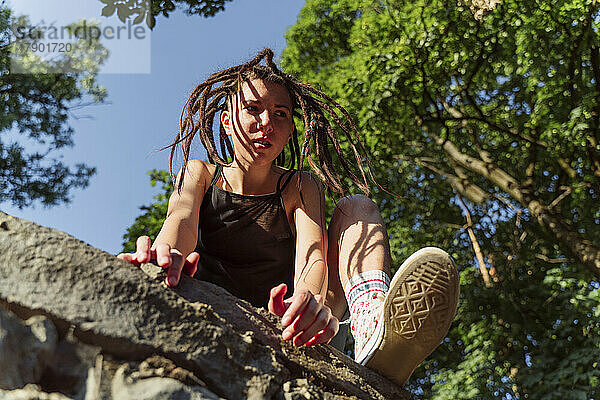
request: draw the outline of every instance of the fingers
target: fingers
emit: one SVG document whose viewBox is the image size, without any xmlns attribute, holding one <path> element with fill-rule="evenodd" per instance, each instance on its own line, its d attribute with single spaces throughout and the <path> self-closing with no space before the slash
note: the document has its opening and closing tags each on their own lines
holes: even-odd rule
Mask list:
<svg viewBox="0 0 600 400">
<path fill-rule="evenodd" d="M 139 267 L 141 265 L 140 264 L 134 256 L 135 256 L 135 254 L 129 253 L 122 253 L 116 256 L 118 258 Z"/>
<path fill-rule="evenodd" d="M 323 307 L 322 300 L 320 297 L 316 298 L 308 291 L 293 295 L 296 297 L 282 318 L 282 324 L 287 327 L 282 334 L 283 340 L 288 340 L 296 336 L 311 325 Z M 319 330 L 323 328 L 324 327 L 320 327 Z"/>
<path fill-rule="evenodd" d="M 167 273 L 167 277 L 165 279 L 165 283 L 169 286 L 173 287 L 177 285 L 181 276 L 181 272 L 183 268 L 184 261 L 183 256 L 179 251 L 175 249 L 171 249 L 171 253 L 170 255 L 171 259 L 171 263 L 168 267 Z"/>
<path fill-rule="evenodd" d="M 290 299 L 283 301 L 283 303 L 289 302 L 289 307 L 282 318 L 282 323 L 286 328 L 281 335 L 284 340 L 289 340 L 293 338 L 293 345 L 298 346 L 304 345 L 311 346 L 328 342 L 337 334 L 339 327 L 339 321 L 331 313 L 330 308 L 324 305 L 324 298 L 320 295 L 313 295 L 308 291 L 297 293 Z M 272 289 L 272 299 L 276 293 L 278 287 Z"/>
<path fill-rule="evenodd" d="M 305 343 L 306 346 L 313 346 L 325 343 L 329 343 L 334 336 L 338 333 L 339 329 L 339 323 L 338 319 L 334 316 L 332 316 L 329 322 L 323 330 L 319 332 L 312 338 Z"/>
<path fill-rule="evenodd" d="M 136 242 L 136 253 L 122 253 L 117 256 L 118 258 L 138 266 L 146 262 L 156 261 L 157 265 L 167 269 L 167 276 L 164 282 L 169 286 L 173 287 L 178 284 L 182 271 L 191 276 L 195 274 L 200 257 L 197 252 L 191 252 L 185 260 L 182 253 L 175 249 L 171 249 L 170 245 L 165 243 L 156 244 L 155 249 L 151 249 L 151 239 L 147 236 L 140 236 Z"/>
<path fill-rule="evenodd" d="M 283 298 L 287 291 L 287 284 L 283 283 L 271 289 L 269 302 L 268 305 L 268 310 L 273 314 L 280 316 L 284 315 L 289 305 L 284 303 Z"/>
<path fill-rule="evenodd" d="M 188 256 L 185 261 L 183 268 L 183 273 L 184 273 L 189 276 L 193 276 L 196 272 L 197 271 L 197 267 L 200 257 L 199 253 L 195 252 L 191 252 Z"/>
<path fill-rule="evenodd" d="M 138 262 L 143 263 L 148 262 L 152 259 L 151 248 L 151 239 L 147 236 L 139 236 L 136 242 L 136 258 Z"/>
<path fill-rule="evenodd" d="M 328 325 L 331 318 L 331 313 L 328 307 L 323 307 L 316 316 L 314 320 L 304 329 L 302 333 L 294 338 L 294 346 L 300 346 L 304 344 L 309 340 L 313 338 L 317 333 L 322 331 Z"/>
<path fill-rule="evenodd" d="M 171 248 L 168 244 L 162 243 L 155 246 L 155 256 L 158 266 L 165 268 L 169 268 L 173 262 L 171 252 Z"/>
<path fill-rule="evenodd" d="M 297 318 L 311 301 L 312 299 L 314 302 L 314 296 L 308 291 L 302 291 L 294 294 L 289 300 L 290 304 L 287 310 L 282 317 L 282 325 L 286 327 L 296 320 Z"/>
</svg>

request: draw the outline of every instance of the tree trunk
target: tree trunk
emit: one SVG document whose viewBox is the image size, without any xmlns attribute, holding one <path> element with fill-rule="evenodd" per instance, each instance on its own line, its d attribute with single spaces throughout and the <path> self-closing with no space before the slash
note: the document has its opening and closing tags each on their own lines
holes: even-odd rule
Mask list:
<svg viewBox="0 0 600 400">
<path fill-rule="evenodd" d="M 524 207 L 528 209 L 540 225 L 552 233 L 556 238 L 571 254 L 577 260 L 596 276 L 600 277 L 600 248 L 584 238 L 569 225 L 562 216 L 553 213 L 538 199 L 533 197 L 530 193 L 523 191 L 519 182 L 512 176 L 491 163 L 463 154 L 450 140 L 445 140 L 434 134 L 429 133 L 443 149 L 448 156 L 456 163 L 474 173 L 481 175 L 510 195 Z"/>
</svg>

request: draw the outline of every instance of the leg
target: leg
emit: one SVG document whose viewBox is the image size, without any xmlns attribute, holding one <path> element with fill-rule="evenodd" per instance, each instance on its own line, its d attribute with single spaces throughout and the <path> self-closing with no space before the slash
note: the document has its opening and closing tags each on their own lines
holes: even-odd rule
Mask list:
<svg viewBox="0 0 600 400">
<path fill-rule="evenodd" d="M 364 196 L 350 196 L 342 199 L 337 205 L 329 227 L 329 246 L 328 255 L 329 281 L 327 301 L 335 316 L 341 317 L 350 303 L 351 327 L 355 342 L 355 360 L 396 382 L 403 385 L 420 362 L 435 349 L 447 333 L 456 310 L 459 290 L 457 272 L 450 257 L 441 249 L 430 247 L 419 250 L 404 262 L 390 281 L 390 255 L 388 237 L 381 217 L 375 204 Z"/>
<path fill-rule="evenodd" d="M 327 297 L 327 303 L 336 317 L 341 318 L 348 307 L 343 289 L 351 277 L 361 273 L 373 270 L 381 270 L 390 276 L 390 255 L 388 235 L 376 204 L 367 197 L 362 195 L 355 195 L 342 198 L 335 207 L 328 230 L 328 255 L 329 281 Z"/>
</svg>

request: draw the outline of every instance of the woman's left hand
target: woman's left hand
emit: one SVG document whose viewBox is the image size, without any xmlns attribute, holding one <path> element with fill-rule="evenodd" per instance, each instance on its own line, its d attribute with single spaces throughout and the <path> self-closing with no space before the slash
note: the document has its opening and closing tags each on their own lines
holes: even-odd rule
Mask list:
<svg viewBox="0 0 600 400">
<path fill-rule="evenodd" d="M 285 328 L 282 334 L 283 340 L 289 340 L 293 338 L 293 345 L 298 346 L 304 345 L 311 346 L 329 342 L 339 330 L 339 322 L 337 318 L 331 314 L 330 308 L 324 304 L 324 299 L 320 294 L 314 295 L 308 290 L 304 289 L 296 291 L 292 297 L 284 300 L 283 298 L 287 291 L 287 284 L 281 284 L 271 289 L 268 308 L 271 313 L 282 317 L 282 324 Z"/>
</svg>

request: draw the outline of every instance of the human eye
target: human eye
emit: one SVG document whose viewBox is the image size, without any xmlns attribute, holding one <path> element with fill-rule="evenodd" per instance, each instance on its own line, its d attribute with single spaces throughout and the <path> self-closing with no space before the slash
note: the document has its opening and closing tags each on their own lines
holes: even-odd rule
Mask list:
<svg viewBox="0 0 600 400">
<path fill-rule="evenodd" d="M 288 115 L 286 111 L 282 110 L 278 110 L 275 112 L 275 116 L 276 114 L 277 116 L 285 118 Z"/>
<path fill-rule="evenodd" d="M 258 107 L 254 105 L 247 105 L 243 108 L 246 110 L 250 112 L 256 112 L 258 111 Z"/>
</svg>

